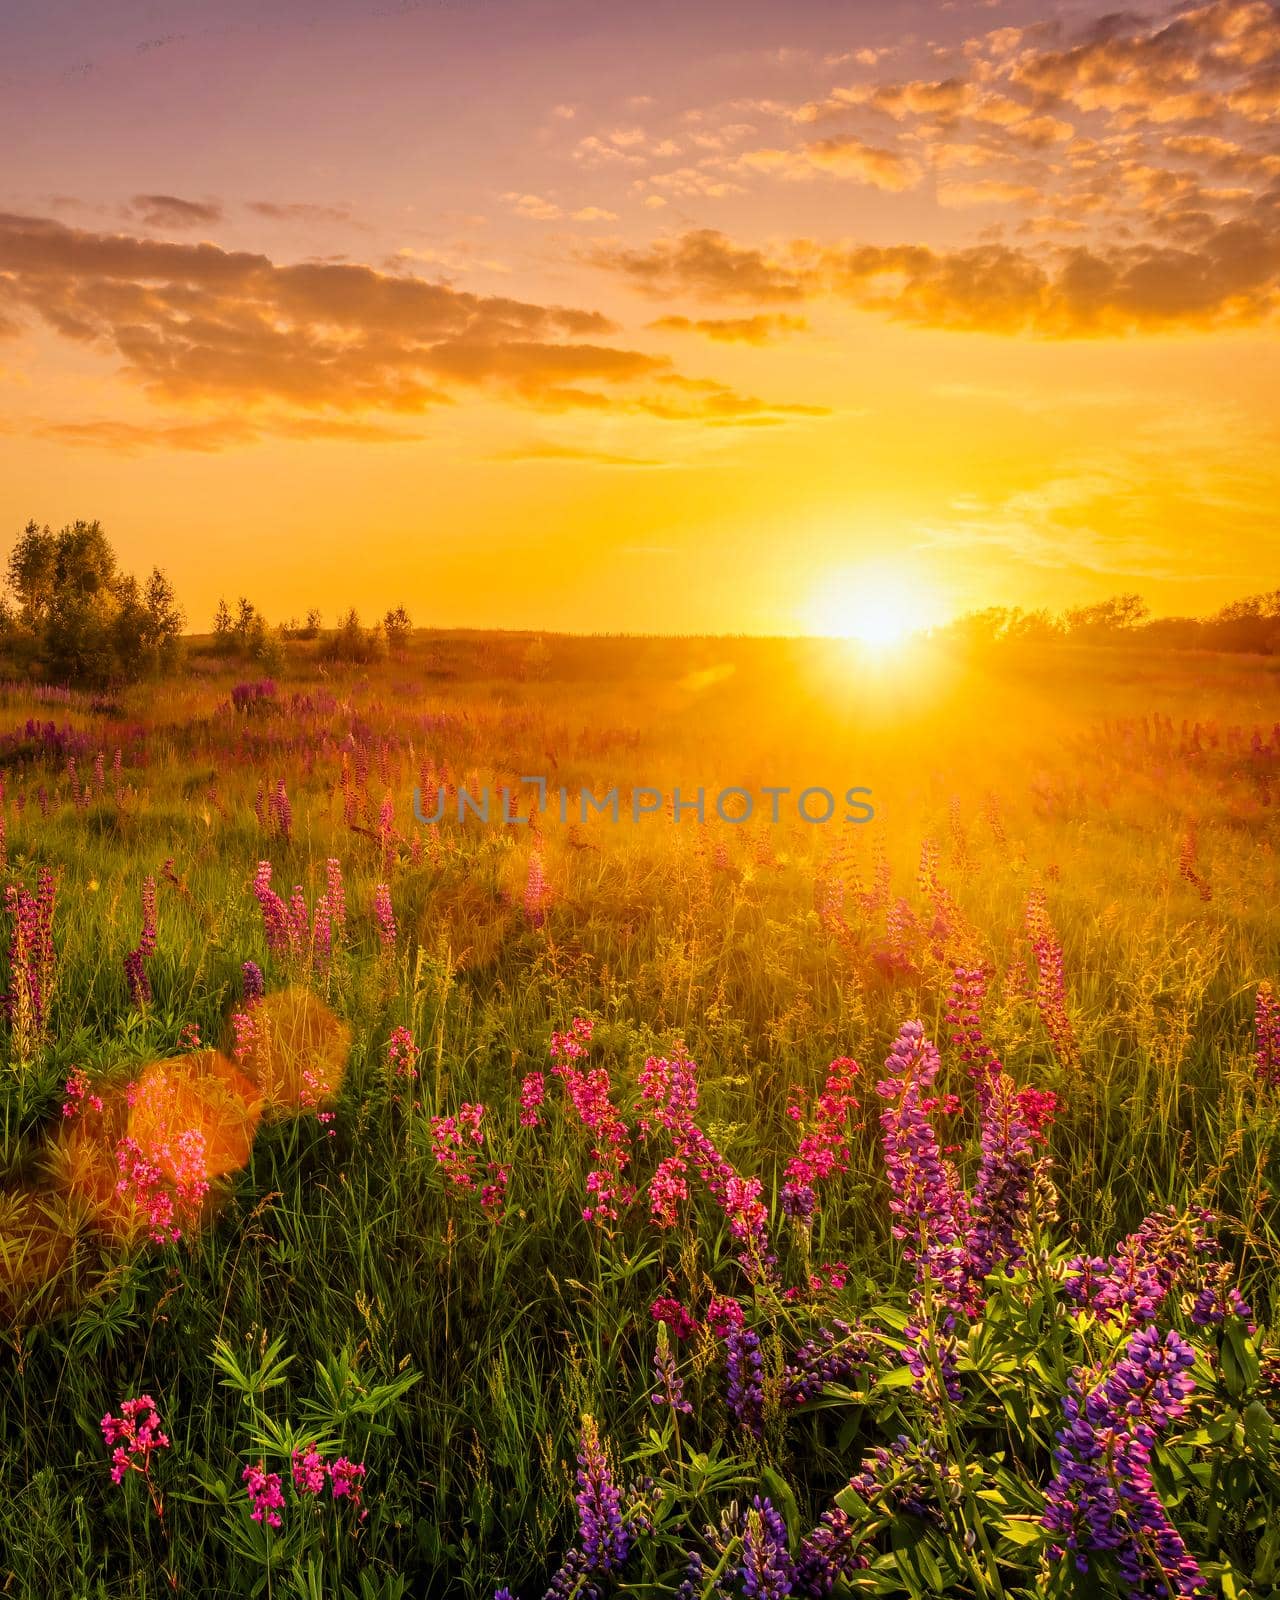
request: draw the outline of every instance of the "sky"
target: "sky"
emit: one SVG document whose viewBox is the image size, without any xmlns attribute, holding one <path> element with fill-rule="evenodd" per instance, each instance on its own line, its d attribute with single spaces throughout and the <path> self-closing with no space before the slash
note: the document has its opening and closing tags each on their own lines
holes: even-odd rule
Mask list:
<svg viewBox="0 0 1280 1600">
<path fill-rule="evenodd" d="M 418 625 L 683 632 L 838 631 L 841 614 L 885 596 L 929 623 L 980 605 L 1063 608 L 1136 588 L 1158 613 L 1201 613 L 1280 582 L 1280 7 L 1258 0 L 1127 11 L 998 0 L 879 4 L 842 0 L 4 0 L 0 39 L 0 552 L 25 523 L 100 518 L 130 568 L 166 568 L 196 629 L 208 627 L 218 596 L 249 595 L 272 618 L 406 606 Z"/>
</svg>

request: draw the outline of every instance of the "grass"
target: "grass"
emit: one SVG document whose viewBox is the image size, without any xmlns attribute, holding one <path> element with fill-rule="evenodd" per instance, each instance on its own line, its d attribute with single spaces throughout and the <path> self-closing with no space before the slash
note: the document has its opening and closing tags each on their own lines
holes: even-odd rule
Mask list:
<svg viewBox="0 0 1280 1600">
<path fill-rule="evenodd" d="M 542 1127 L 518 1123 L 521 1076 L 547 1067 L 550 1035 L 578 1014 L 596 1019 L 593 1054 L 630 1119 L 642 1060 L 683 1043 L 701 1068 L 700 1122 L 739 1171 L 761 1178 L 785 1282 L 803 1284 L 809 1262 L 844 1262 L 848 1286 L 818 1306 L 770 1303 L 764 1320 L 779 1351 L 825 1318 L 903 1302 L 911 1277 L 890 1230 L 874 1085 L 901 1022 L 916 1016 L 941 1044 L 956 962 L 991 969 L 986 1033 L 1014 1079 L 1058 1093 L 1052 1145 L 1063 1238 L 1100 1253 L 1156 1206 L 1201 1196 L 1230 1221 L 1224 1236 L 1260 1320 L 1273 1316 L 1277 1118 L 1254 1079 L 1251 1026 L 1256 985 L 1278 975 L 1275 667 L 1269 660 L 1056 650 L 993 666 L 932 655 L 876 667 L 832 645 L 763 641 L 559 640 L 421 635 L 401 659 L 343 679 L 298 654 L 265 709 L 231 711 L 232 670 L 198 653 L 180 679 L 132 692 L 107 711 L 82 696 L 51 706 L 12 684 L 0 692 L 5 725 L 36 717 L 83 730 L 104 757 L 104 782 L 22 747 L 5 757 L 7 881 L 57 872 L 57 986 L 46 1036 L 31 1060 L 10 1056 L 0 1092 L 0 1306 L 7 1319 L 0 1545 L 4 1593 L 62 1596 L 297 1594 L 540 1593 L 574 1535 L 572 1459 L 584 1411 L 638 1473 L 666 1479 L 691 1528 L 770 1486 L 809 1527 L 878 1435 L 874 1407 L 833 1400 L 745 1441 L 725 1412 L 719 1349 L 700 1337 L 684 1365 L 694 1412 L 674 1444 L 651 1408 L 654 1296 L 704 1300 L 712 1287 L 753 1301 L 720 1212 L 696 1195 L 672 1233 L 651 1226 L 643 1199 L 609 1229 L 582 1220 L 589 1143 L 550 1077 Z M 115 1239 L 60 1213 L 66 1257 L 38 1272 L 21 1205 L 44 1202 L 66 1078 L 76 1066 L 107 1091 L 179 1050 L 184 1027 L 223 1042 L 251 958 L 276 991 L 300 975 L 267 951 L 252 879 L 260 860 L 315 901 L 331 856 L 343 864 L 349 923 L 331 965 L 305 980 L 352 1032 L 331 1138 L 314 1115 L 264 1119 L 246 1165 L 219 1183 L 206 1220 L 174 1245 Z M 576 790 L 869 785 L 877 814 L 865 827 L 780 822 L 541 820 L 540 827 L 414 822 L 411 797 L 426 768 L 477 794 L 529 773 Z M 786 1110 L 795 1085 L 812 1095 L 839 1054 L 864 1064 L 848 1171 L 825 1187 L 811 1238 L 786 1226 L 775 1199 L 798 1133 Z M 313 1437 L 368 1465 L 363 1523 L 342 1506 L 304 1507 L 273 1540 L 248 1518 L 240 1470 Z M 441 1179 L 430 1117 L 483 1103 L 486 1157 L 511 1167 L 502 1222 Z M 151 1515 L 139 1474 L 111 1484 L 97 1419 L 141 1391 L 154 1395 L 173 1443 L 157 1464 L 165 1514 Z M 1061 945 L 1079 1065 L 1061 1063 L 1026 988 L 1026 897 L 1039 886 Z M 146 1007 L 130 1000 L 123 959 L 138 941 L 144 877 L 159 881 L 159 936 Z M 387 1066 L 387 1039 L 406 1026 L 422 1052 L 413 1090 Z M 523 899 L 534 848 L 551 887 L 546 923 L 532 926 Z M 254 812 L 282 779 L 292 808 L 288 838 Z M 372 916 L 375 885 L 389 884 L 398 936 L 387 950 Z M 665 1557 L 623 1587 L 670 1594 L 675 1578 Z M 661 1150 L 636 1140 L 634 1178 L 647 1181 Z M 1179 869 L 1189 832 L 1209 899 Z M 924 840 L 935 849 L 941 901 L 919 874 Z M 977 1143 L 963 1124 L 956 1158 L 971 1177 Z M 955 1592 L 982 1592 L 987 1578 L 957 1568 Z M 947 1051 L 943 1087 L 962 1092 L 965 1074 Z M 904 1553 L 884 1582 L 912 1586 Z"/>
</svg>

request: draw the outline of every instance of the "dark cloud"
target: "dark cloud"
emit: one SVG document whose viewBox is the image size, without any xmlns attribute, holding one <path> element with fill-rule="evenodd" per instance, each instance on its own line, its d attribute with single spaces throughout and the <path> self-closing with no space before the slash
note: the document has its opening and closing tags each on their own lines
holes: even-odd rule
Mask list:
<svg viewBox="0 0 1280 1600">
<path fill-rule="evenodd" d="M 166 194 L 136 195 L 130 205 L 129 214 L 145 226 L 157 229 L 182 229 L 211 226 L 222 219 L 223 207 L 215 202 L 197 202 Z"/>
<path fill-rule="evenodd" d="M 257 215 L 273 221 L 314 224 L 346 224 L 352 221 L 352 209 L 343 205 L 327 205 L 302 202 L 277 202 L 260 200 L 248 202 L 247 209 Z"/>
</svg>

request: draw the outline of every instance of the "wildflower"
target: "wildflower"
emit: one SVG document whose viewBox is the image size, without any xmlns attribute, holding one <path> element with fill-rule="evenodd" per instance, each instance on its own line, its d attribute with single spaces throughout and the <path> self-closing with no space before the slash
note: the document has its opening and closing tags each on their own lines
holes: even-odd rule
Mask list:
<svg viewBox="0 0 1280 1600">
<path fill-rule="evenodd" d="M 1035 963 L 1034 1000 L 1059 1061 L 1068 1066 L 1078 1065 L 1078 1048 L 1067 1008 L 1063 951 L 1047 912 L 1043 889 L 1034 889 L 1029 896 L 1025 915 L 1026 929 Z"/>
<path fill-rule="evenodd" d="M 669 1407 L 673 1413 L 690 1414 L 693 1406 L 685 1399 L 683 1384 L 671 1346 L 667 1322 L 659 1320 L 653 1361 L 655 1382 L 657 1386 L 650 1396 L 651 1403 L 656 1407 Z"/>
<path fill-rule="evenodd" d="M 547 909 L 550 899 L 550 888 L 545 875 L 541 853 L 535 849 L 530 856 L 524 896 L 524 908 L 526 919 L 531 927 L 541 928 L 545 922 Z"/>
<path fill-rule="evenodd" d="M 394 950 L 397 938 L 397 928 L 392 906 L 389 886 L 385 883 L 376 885 L 374 900 L 374 915 L 380 940 L 385 950 Z"/>
<path fill-rule="evenodd" d="M 990 1077 L 982 1116 L 981 1161 L 970 1207 L 971 1222 L 965 1267 L 973 1300 L 984 1278 L 999 1269 L 1008 1272 L 1022 1260 L 1023 1253 L 1019 1238 L 1029 1214 L 1035 1167 L 1035 1145 L 1044 1138 L 1043 1101 L 1024 1100 L 1007 1074 L 999 1073 L 992 1083 Z"/>
<path fill-rule="evenodd" d="M 251 1519 L 274 1529 L 283 1525 L 280 1513 L 285 1504 L 279 1473 L 266 1473 L 262 1464 L 245 1466 L 241 1476 L 251 1505 Z"/>
<path fill-rule="evenodd" d="M 593 1416 L 583 1415 L 578 1455 L 576 1506 L 578 1511 L 581 1553 L 590 1572 L 613 1573 L 624 1564 L 630 1551 L 631 1533 L 622 1516 L 622 1498 Z"/>
<path fill-rule="evenodd" d="M 481 1207 L 494 1222 L 501 1219 L 510 1173 L 510 1165 L 490 1162 L 487 1168 L 489 1180 L 481 1189 L 480 1196 Z"/>
<path fill-rule="evenodd" d="M 746 1600 L 781 1600 L 792 1592 L 794 1573 L 788 1550 L 786 1524 L 768 1499 L 757 1495 L 744 1515 L 741 1562 L 738 1570 Z"/>
<path fill-rule="evenodd" d="M 247 1003 L 261 997 L 265 992 L 265 981 L 260 967 L 253 960 L 247 960 L 242 963 L 242 982 L 244 998 Z"/>
<path fill-rule="evenodd" d="M 340 938 L 345 926 L 346 918 L 346 905 L 341 863 L 337 858 L 327 858 L 326 863 L 326 889 L 330 920 L 335 937 Z"/>
<path fill-rule="evenodd" d="M 817 1208 L 815 1185 L 837 1172 L 847 1171 L 849 1159 L 846 1131 L 849 1114 L 859 1105 L 851 1085 L 861 1069 L 852 1058 L 842 1057 L 830 1063 L 824 1087 L 814 1106 L 809 1127 L 801 1136 L 797 1152 L 786 1168 L 781 1199 L 783 1211 L 794 1220 L 808 1223 Z M 803 1115 L 797 1103 L 788 1108 L 793 1120 L 800 1121 Z"/>
<path fill-rule="evenodd" d="M 1196 1353 L 1174 1329 L 1163 1335 L 1149 1326 L 1132 1333 L 1111 1373 L 1100 1375 L 1079 1369 L 1072 1375 L 1064 1405 L 1065 1423 L 1056 1435 L 1055 1474 L 1048 1491 L 1043 1527 L 1056 1539 L 1051 1552 L 1059 1556 L 1069 1551 L 1079 1572 L 1088 1574 L 1093 1554 L 1111 1555 L 1131 1596 L 1153 1592 L 1186 1598 L 1206 1591 L 1206 1581 L 1160 1501 L 1151 1476 L 1151 1450 L 1157 1432 L 1184 1416 L 1194 1384 L 1189 1372 Z"/>
<path fill-rule="evenodd" d="M 418 1077 L 416 1062 L 421 1054 L 410 1030 L 401 1025 L 393 1030 L 388 1042 L 387 1049 L 388 1062 L 397 1077 L 412 1081 Z"/>
<path fill-rule="evenodd" d="M 243 1062 L 251 1055 L 259 1041 L 260 1030 L 258 1017 L 252 1003 L 232 1013 L 231 1024 L 233 1039 L 233 1057 L 238 1062 Z"/>
<path fill-rule="evenodd" d="M 198 1023 L 187 1023 L 182 1029 L 179 1036 L 179 1048 L 182 1053 L 191 1053 L 202 1049 L 200 1029 Z"/>
<path fill-rule="evenodd" d="M 532 1071 L 523 1077 L 520 1088 L 520 1104 L 519 1123 L 524 1126 L 538 1126 L 540 1122 L 539 1110 L 544 1103 L 545 1095 L 545 1080 L 542 1071 Z"/>
<path fill-rule="evenodd" d="M 269 861 L 259 861 L 252 890 L 260 905 L 268 950 L 275 955 L 289 955 L 297 936 L 290 917 L 289 910 L 280 896 L 271 886 L 273 868 Z"/>
<path fill-rule="evenodd" d="M 1276 1001 L 1271 982 L 1263 982 L 1258 987 L 1255 1004 L 1255 1057 L 1258 1081 L 1266 1087 L 1280 1087 L 1280 1005 Z"/>
<path fill-rule="evenodd" d="M 152 1456 L 156 1451 L 169 1448 L 170 1440 L 162 1430 L 161 1419 L 154 1402 L 148 1394 L 122 1402 L 120 1417 L 105 1414 L 100 1424 L 104 1440 L 108 1447 L 113 1447 L 111 1479 L 119 1485 L 127 1472 L 135 1471 L 149 1478 Z"/>
<path fill-rule="evenodd" d="M 482 1144 L 485 1137 L 480 1127 L 486 1110 L 482 1104 L 463 1103 L 456 1115 L 436 1115 L 431 1118 L 432 1151 L 436 1161 L 450 1183 L 463 1188 L 475 1188 L 476 1151 L 467 1147 Z"/>
<path fill-rule="evenodd" d="M 818 1397 L 831 1384 L 844 1382 L 874 1363 L 873 1346 L 854 1331 L 848 1324 L 836 1319 L 832 1328 L 820 1327 L 816 1337 L 806 1341 L 784 1368 L 782 1398 L 784 1405 L 796 1406 Z"/>
<path fill-rule="evenodd" d="M 327 1468 L 313 1442 L 304 1452 L 296 1448 L 292 1452 L 291 1464 L 294 1486 L 298 1493 L 315 1497 L 322 1493 L 326 1480 Z"/>
<path fill-rule="evenodd" d="M 554 1075 L 560 1078 L 582 1124 L 591 1133 L 591 1156 L 596 1165 L 587 1173 L 586 1187 L 590 1204 L 583 1208 L 583 1219 L 602 1225 L 619 1217 L 619 1207 L 630 1205 L 635 1193 L 623 1176 L 630 1161 L 631 1132 L 610 1100 L 611 1086 L 608 1070 L 600 1068 L 583 1070 L 575 1064 L 586 1056 L 593 1032 L 593 1023 L 580 1017 L 574 1019 L 568 1032 L 553 1032 L 551 1043 Z"/>
<path fill-rule="evenodd" d="M 730 1410 L 738 1424 L 759 1438 L 763 1432 L 763 1365 L 759 1337 L 753 1330 L 740 1326 L 730 1327 L 725 1336 L 727 1379 L 726 1399 Z"/>
<path fill-rule="evenodd" d="M 918 1277 L 926 1272 L 945 1285 L 955 1285 L 961 1272 L 967 1204 L 953 1165 L 943 1159 L 925 1101 L 940 1065 L 938 1053 L 917 1020 L 904 1023 L 886 1062 L 887 1077 L 877 1085 L 877 1092 L 889 1103 L 881 1115 L 884 1157 L 892 1192 L 890 1203 L 894 1236 L 903 1241 L 905 1258 L 915 1263 Z"/>
<path fill-rule="evenodd" d="M 653 1301 L 650 1308 L 650 1315 L 657 1322 L 664 1324 L 673 1336 L 680 1340 L 688 1339 L 696 1331 L 697 1323 L 691 1311 L 678 1300 L 670 1296 L 660 1296 Z"/>
<path fill-rule="evenodd" d="M 55 979 L 55 961 L 52 927 L 56 893 L 55 877 L 47 867 L 38 871 L 36 892 L 32 894 L 23 885 L 10 883 L 4 890 L 5 907 L 12 921 L 9 951 L 10 988 L 3 998 L 3 1007 L 11 1030 L 15 1055 L 21 1061 L 30 1060 L 42 1042 L 47 1028 Z"/>
<path fill-rule="evenodd" d="M 367 1515 L 367 1510 L 362 1505 L 362 1484 L 367 1472 L 363 1463 L 354 1463 L 343 1456 L 336 1459 L 329 1468 L 332 1497 L 335 1501 L 344 1498 L 349 1498 L 353 1508 L 358 1510 L 362 1521 Z"/>
<path fill-rule="evenodd" d="M 729 1296 L 713 1295 L 709 1303 L 705 1318 L 707 1324 L 716 1336 L 722 1339 L 726 1338 L 730 1331 L 742 1328 L 744 1320 L 744 1311 L 739 1301 Z"/>
<path fill-rule="evenodd" d="M 64 1085 L 65 1098 L 61 1108 L 62 1116 L 67 1119 L 78 1115 L 86 1106 L 98 1113 L 103 1110 L 103 1100 L 99 1095 L 90 1092 L 90 1080 L 86 1070 L 78 1067 L 72 1070 Z"/>
</svg>

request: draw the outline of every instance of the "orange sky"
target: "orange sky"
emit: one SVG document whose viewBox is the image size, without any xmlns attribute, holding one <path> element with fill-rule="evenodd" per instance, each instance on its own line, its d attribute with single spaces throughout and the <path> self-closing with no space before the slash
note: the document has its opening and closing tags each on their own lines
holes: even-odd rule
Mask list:
<svg viewBox="0 0 1280 1600">
<path fill-rule="evenodd" d="M 1137 587 L 1158 611 L 1202 611 L 1279 581 L 1276 306 L 1280 272 L 1280 11 L 1259 0 L 1110 15 L 1086 5 L 770 3 L 346 0 L 50 0 L 0 24 L 0 529 L 100 516 L 130 565 L 165 564 L 198 628 L 220 594 L 249 593 L 273 616 L 405 603 L 419 624 L 774 632 L 824 625 L 823 588 L 887 581 L 918 598 L 923 621 L 988 603 L 1058 607 Z"/>
</svg>

